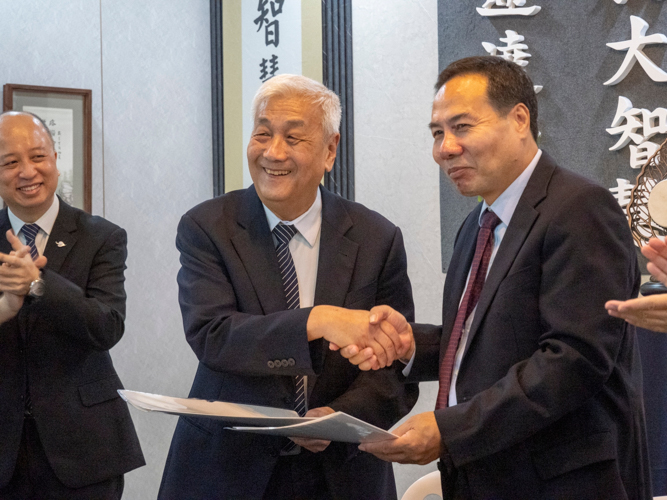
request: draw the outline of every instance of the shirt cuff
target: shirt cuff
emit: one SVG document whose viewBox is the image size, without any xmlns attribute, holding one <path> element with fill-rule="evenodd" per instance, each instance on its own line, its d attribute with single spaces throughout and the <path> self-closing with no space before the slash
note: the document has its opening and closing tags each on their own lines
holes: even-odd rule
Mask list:
<svg viewBox="0 0 667 500">
<path fill-rule="evenodd" d="M 408 377 L 411 371 L 414 361 L 416 354 L 416 345 L 412 356 L 410 360 L 406 365 L 402 372 L 402 373 L 404 377 Z M 403 362 L 403 361 L 399 359 L 399 361 Z"/>
</svg>

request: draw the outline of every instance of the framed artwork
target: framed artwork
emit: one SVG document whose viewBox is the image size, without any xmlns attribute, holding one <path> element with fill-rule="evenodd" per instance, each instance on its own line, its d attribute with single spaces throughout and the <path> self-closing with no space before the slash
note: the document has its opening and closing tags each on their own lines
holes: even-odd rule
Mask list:
<svg viewBox="0 0 667 500">
<path fill-rule="evenodd" d="M 3 88 L 3 111 L 23 111 L 30 112 L 40 117 L 48 127 L 53 137 L 57 155 L 57 166 L 60 172 L 57 193 L 65 202 L 90 213 L 92 204 L 91 194 L 92 172 L 92 90 L 12 84 L 5 84 Z"/>
</svg>

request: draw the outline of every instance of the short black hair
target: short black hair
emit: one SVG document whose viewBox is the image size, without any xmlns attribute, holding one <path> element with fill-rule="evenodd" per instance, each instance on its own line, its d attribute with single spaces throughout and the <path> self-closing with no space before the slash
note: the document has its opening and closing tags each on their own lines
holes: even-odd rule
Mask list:
<svg viewBox="0 0 667 500">
<path fill-rule="evenodd" d="M 537 100 L 532 81 L 521 67 L 515 63 L 498 56 L 475 56 L 457 60 L 448 65 L 439 75 L 435 87 L 437 93 L 445 83 L 455 77 L 470 74 L 478 74 L 487 77 L 487 96 L 491 105 L 500 113 L 508 113 L 517 103 L 523 103 L 528 109 L 530 116 L 530 131 L 536 142 L 538 137 L 538 109 Z"/>
</svg>

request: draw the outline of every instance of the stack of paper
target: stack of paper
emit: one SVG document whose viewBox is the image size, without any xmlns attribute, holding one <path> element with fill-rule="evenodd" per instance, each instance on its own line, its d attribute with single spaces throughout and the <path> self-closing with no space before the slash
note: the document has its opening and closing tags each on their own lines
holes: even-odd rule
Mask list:
<svg viewBox="0 0 667 500">
<path fill-rule="evenodd" d="M 270 407 L 247 405 L 218 401 L 208 401 L 191 398 L 185 399 L 126 390 L 118 390 L 121 397 L 133 406 L 144 411 L 155 411 L 163 413 L 220 419 L 231 424 L 241 424 L 242 426 L 228 427 L 233 430 L 291 437 L 303 437 L 355 443 L 379 441 L 397 438 L 393 434 L 342 412 L 336 412 L 321 418 L 301 417 L 294 411 Z"/>
</svg>

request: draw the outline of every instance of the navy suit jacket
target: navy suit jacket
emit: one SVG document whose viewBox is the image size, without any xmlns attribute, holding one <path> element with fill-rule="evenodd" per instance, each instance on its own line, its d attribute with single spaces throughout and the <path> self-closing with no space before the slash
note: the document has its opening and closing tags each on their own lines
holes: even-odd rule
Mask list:
<svg viewBox="0 0 667 500">
<path fill-rule="evenodd" d="M 116 391 L 123 387 L 115 371 L 108 351 L 119 341 L 124 331 L 125 302 L 124 275 L 126 252 L 126 234 L 124 230 L 100 217 L 92 216 L 61 201 L 58 215 L 44 252 L 48 262 L 43 272 L 46 293 L 37 301 L 26 301 L 16 317 L 0 325 L 0 488 L 6 486 L 14 470 L 23 426 L 26 386 L 28 382 L 36 426 L 48 460 L 60 481 L 70 488 L 77 488 L 106 480 L 141 466 L 145 463 L 127 406 Z M 0 252 L 8 253 L 12 250 L 4 235 L 11 225 L 5 208 L 0 213 Z"/>
<path fill-rule="evenodd" d="M 626 218 L 609 192 L 586 179 L 557 166 L 544 152 L 518 203 L 488 275 L 475 312 L 456 385 L 458 405 L 435 412 L 442 439 L 441 471 L 445 498 L 488 499 L 570 499 L 651 499 L 642 392 L 641 368 L 634 327 L 608 315 L 603 305 L 610 299 L 627 299 L 637 295 L 640 275 Z M 437 379 L 437 371 L 446 349 L 475 248 L 481 203 L 468 217 L 459 231 L 444 288 L 442 328 L 416 324 L 417 354 L 411 379 Z"/>
<path fill-rule="evenodd" d="M 179 224 L 177 240 L 182 266 L 178 276 L 181 306 L 186 337 L 200 361 L 190 397 L 293 409 L 293 375 L 308 375 L 311 388 L 309 408 L 328 406 L 387 429 L 410 410 L 417 398 L 417 385 L 402 386 L 394 369 L 363 373 L 334 351 L 322 340 L 307 342 L 306 324 L 311 308 L 288 310 L 275 248 L 263 208 L 253 186 L 203 203 L 186 213 Z M 390 304 L 411 319 L 414 310 L 401 231 L 379 214 L 323 190 L 320 250 L 314 303 L 368 310 L 378 304 Z M 160 498 L 170 499 L 207 498 L 261 498 L 286 439 L 224 430 L 225 423 L 209 419 L 181 417 L 174 436 L 162 483 Z M 391 465 L 359 451 L 355 444 L 333 443 L 320 455 L 329 489 L 336 498 L 396 498 Z M 294 360 L 294 363 L 272 363 L 276 360 Z"/>
</svg>

